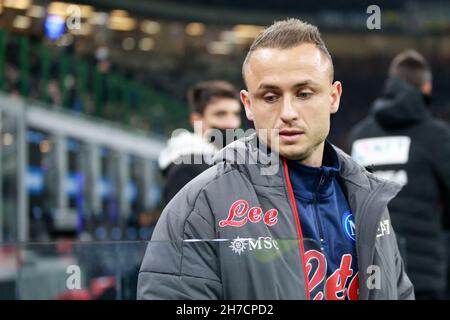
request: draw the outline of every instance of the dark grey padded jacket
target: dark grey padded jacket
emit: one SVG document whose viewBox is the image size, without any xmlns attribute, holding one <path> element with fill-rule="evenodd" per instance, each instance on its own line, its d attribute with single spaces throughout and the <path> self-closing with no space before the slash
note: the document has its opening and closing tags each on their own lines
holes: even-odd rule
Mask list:
<svg viewBox="0 0 450 320">
<path fill-rule="evenodd" d="M 275 162 L 269 163 L 271 158 L 257 147 L 258 138 L 254 134 L 229 145 L 216 155 L 216 165 L 205 171 L 185 186 L 169 203 L 164 210 L 149 243 L 139 272 L 137 295 L 138 299 L 310 299 L 304 270 L 310 267 L 305 265 L 303 256 L 304 240 L 301 234 L 301 227 L 285 161 L 279 157 L 278 169 Z M 397 184 L 376 178 L 336 147 L 341 164 L 339 181 L 346 195 L 355 220 L 356 244 L 359 272 L 359 299 L 414 299 L 414 289 L 404 270 L 403 262 L 398 249 L 395 234 L 389 224 L 388 203 L 402 188 Z M 262 170 L 271 165 L 275 174 L 261 174 Z"/>
</svg>

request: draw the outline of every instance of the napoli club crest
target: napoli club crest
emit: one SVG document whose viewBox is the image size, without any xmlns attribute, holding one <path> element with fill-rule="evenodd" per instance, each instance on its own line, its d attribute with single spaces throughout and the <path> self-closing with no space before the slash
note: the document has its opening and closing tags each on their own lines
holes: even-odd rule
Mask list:
<svg viewBox="0 0 450 320">
<path fill-rule="evenodd" d="M 355 233 L 356 235 L 355 229 L 355 225 L 354 218 L 351 212 L 350 211 L 346 211 L 348 212 L 345 212 L 342 218 L 342 225 L 344 232 L 346 236 L 349 240 L 355 241 Z"/>
</svg>

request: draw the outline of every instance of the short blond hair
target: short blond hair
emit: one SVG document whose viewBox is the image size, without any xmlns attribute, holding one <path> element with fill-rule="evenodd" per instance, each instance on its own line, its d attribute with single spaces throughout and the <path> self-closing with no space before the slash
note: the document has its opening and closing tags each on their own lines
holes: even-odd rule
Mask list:
<svg viewBox="0 0 450 320">
<path fill-rule="evenodd" d="M 254 40 L 244 61 L 242 68 L 242 75 L 245 82 L 245 68 L 253 52 L 262 48 L 268 48 L 289 49 L 304 43 L 310 43 L 315 44 L 318 49 L 330 60 L 331 66 L 331 80 L 334 76 L 333 64 L 331 56 L 327 49 L 319 31 L 317 27 L 315 26 L 295 18 L 289 18 L 284 20 L 275 22 L 260 33 Z"/>
</svg>

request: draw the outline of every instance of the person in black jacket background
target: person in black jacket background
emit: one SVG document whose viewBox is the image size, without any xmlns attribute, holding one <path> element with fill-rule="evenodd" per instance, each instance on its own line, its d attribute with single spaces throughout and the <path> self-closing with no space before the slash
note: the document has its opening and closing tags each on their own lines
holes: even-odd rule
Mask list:
<svg viewBox="0 0 450 320">
<path fill-rule="evenodd" d="M 194 129 L 193 133 L 186 130 L 178 130 L 173 134 L 166 147 L 161 153 L 159 159 L 159 166 L 165 178 L 165 185 L 163 191 L 163 204 L 166 205 L 184 185 L 212 165 L 212 159 L 216 152 L 227 144 L 225 130 L 239 128 L 241 124 L 241 108 L 238 91 L 233 85 L 224 81 L 214 80 L 197 83 L 188 90 L 188 101 L 190 109 L 190 121 Z"/>
<path fill-rule="evenodd" d="M 388 77 L 381 97 L 375 101 L 368 117 L 354 127 L 349 136 L 352 157 L 364 166 L 369 167 L 377 175 L 404 185 L 403 189 L 390 204 L 392 224 L 399 236 L 405 240 L 406 254 L 405 258 L 407 271 L 415 287 L 417 299 L 439 299 L 445 297 L 447 277 L 445 230 L 449 228 L 450 212 L 450 130 L 446 123 L 433 118 L 428 108 L 431 100 L 432 86 L 432 72 L 425 58 L 415 50 L 407 50 L 397 55 L 391 63 Z"/>
</svg>

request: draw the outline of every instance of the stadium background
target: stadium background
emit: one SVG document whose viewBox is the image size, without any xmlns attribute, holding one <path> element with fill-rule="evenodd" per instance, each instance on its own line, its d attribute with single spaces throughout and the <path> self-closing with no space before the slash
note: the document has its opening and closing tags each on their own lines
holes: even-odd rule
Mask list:
<svg viewBox="0 0 450 320">
<path fill-rule="evenodd" d="M 162 178 L 157 167 L 158 154 L 172 130 L 182 127 L 189 128 L 185 90 L 198 80 L 225 79 L 242 89 L 241 64 L 251 42 L 263 27 L 278 19 L 297 17 L 319 26 L 334 61 L 336 78 L 344 84 L 340 110 L 332 120 L 331 141 L 344 148 L 349 129 L 366 115 L 373 100 L 380 94 L 389 62 L 396 53 L 407 48 L 416 48 L 430 61 L 434 75 L 432 113 L 450 122 L 450 1 L 317 1 L 195 0 L 93 0 L 74 3 L 37 0 L 0 0 L 0 299 L 37 299 L 134 299 L 139 262 L 161 210 L 160 198 Z M 81 266 L 83 276 L 81 290 L 66 290 L 67 265 Z M 381 30 L 368 30 L 366 7 L 375 3 L 381 8 Z M 245 129 L 252 126 L 243 116 Z"/>
</svg>

